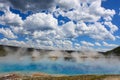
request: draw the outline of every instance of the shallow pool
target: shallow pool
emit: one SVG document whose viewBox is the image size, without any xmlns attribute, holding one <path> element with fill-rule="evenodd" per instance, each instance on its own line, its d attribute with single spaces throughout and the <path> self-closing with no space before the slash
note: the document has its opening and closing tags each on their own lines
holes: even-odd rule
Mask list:
<svg viewBox="0 0 120 80">
<path fill-rule="evenodd" d="M 83 58 L 76 61 L 77 60 L 71 59 L 67 59 L 69 60 L 63 59 L 61 58 L 57 60 L 55 59 L 48 59 L 48 58 L 32 60 L 31 58 L 27 56 L 28 57 L 23 57 L 19 59 L 20 58 L 14 57 L 16 58 L 0 58 L 0 73 L 18 72 L 28 73 L 37 72 L 38 72 L 50 74 L 56 74 L 67 75 L 71 75 L 88 74 L 120 74 L 120 61 L 118 59 L 114 58 L 107 59 L 105 58 L 101 58 L 97 59 L 87 58 L 83 59 Z"/>
</svg>

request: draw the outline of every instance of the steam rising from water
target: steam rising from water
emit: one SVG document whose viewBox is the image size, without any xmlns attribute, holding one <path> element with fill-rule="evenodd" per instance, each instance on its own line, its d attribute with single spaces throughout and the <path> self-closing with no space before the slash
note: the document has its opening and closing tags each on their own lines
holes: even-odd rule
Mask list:
<svg viewBox="0 0 120 80">
<path fill-rule="evenodd" d="M 69 53 L 64 51 L 50 51 L 40 50 L 42 51 L 37 50 L 29 51 L 26 49 L 21 48 L 15 51 L 12 50 L 8 48 L 5 48 L 5 49 L 8 53 L 8 55 L 4 57 L 0 57 L 0 72 L 7 72 L 22 71 L 26 71 L 30 72 L 30 71 L 44 72 L 52 74 L 65 74 L 69 75 L 80 74 L 120 74 L 120 63 L 119 58 L 117 58 L 113 56 L 109 58 L 104 58 L 106 57 L 101 54 L 93 51 L 81 52 L 73 52 Z"/>
</svg>

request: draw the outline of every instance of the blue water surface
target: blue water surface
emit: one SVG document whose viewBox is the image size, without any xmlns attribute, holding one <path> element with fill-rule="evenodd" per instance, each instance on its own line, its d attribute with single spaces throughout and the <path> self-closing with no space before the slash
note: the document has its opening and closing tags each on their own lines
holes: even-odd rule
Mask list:
<svg viewBox="0 0 120 80">
<path fill-rule="evenodd" d="M 43 60 L 37 61 L 39 62 L 33 61 L 27 62 L 27 60 L 25 61 L 21 61 L 10 63 L 12 62 L 0 62 L 0 73 L 18 72 L 23 72 L 27 73 L 34 72 L 38 72 L 50 74 L 55 74 L 70 75 L 76 75 L 91 74 L 120 74 L 120 71 L 119 64 L 115 64 L 113 65 L 112 61 L 106 62 L 108 61 L 104 62 L 99 61 L 101 60 L 97 61 L 81 62 L 64 61 L 60 60 L 62 61 L 57 61 Z"/>
</svg>

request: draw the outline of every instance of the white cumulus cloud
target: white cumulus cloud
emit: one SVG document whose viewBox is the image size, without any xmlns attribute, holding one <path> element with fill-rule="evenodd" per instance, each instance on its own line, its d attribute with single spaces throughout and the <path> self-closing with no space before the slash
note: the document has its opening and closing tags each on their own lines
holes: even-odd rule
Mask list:
<svg viewBox="0 0 120 80">
<path fill-rule="evenodd" d="M 18 37 L 16 36 L 15 36 L 13 32 L 8 28 L 0 28 L 0 33 L 2 34 L 7 38 L 14 39 Z"/>
<path fill-rule="evenodd" d="M 118 27 L 112 23 L 112 19 L 116 13 L 115 10 L 109 9 L 105 9 L 105 8 L 101 6 L 101 4 L 103 0 L 35 0 L 37 1 L 31 0 L 21 0 L 17 1 L 9 0 L 0 0 L 0 11 L 4 11 L 2 12 L 6 13 L 1 16 L 0 17 L 0 24 L 10 26 L 10 29 L 6 28 L 8 29 L 4 28 L 0 29 L 0 33 L 4 35 L 7 38 L 16 38 L 18 37 L 14 35 L 14 33 L 17 34 L 27 35 L 29 37 L 26 37 L 28 41 L 28 43 L 31 43 L 31 46 L 35 46 L 34 43 L 38 43 L 39 45 L 37 45 L 38 47 L 41 45 L 39 44 L 46 46 L 55 46 L 59 48 L 71 49 L 74 45 L 75 48 L 79 48 L 81 47 L 78 42 L 74 44 L 71 40 L 85 35 L 86 36 L 95 40 L 97 40 L 99 41 L 94 43 L 83 41 L 80 42 L 81 44 L 87 47 L 100 46 L 98 47 L 103 46 L 99 43 L 97 42 L 101 41 L 110 40 L 114 40 L 117 38 L 114 34 L 118 29 Z M 26 11 L 31 11 L 34 13 L 30 15 L 24 20 L 17 14 L 13 13 L 9 10 L 11 8 L 10 7 L 21 11 L 21 13 L 28 12 Z M 56 19 L 60 16 L 62 16 L 67 18 L 71 21 L 65 22 L 61 17 L 61 21 L 62 25 L 58 25 L 58 19 Z M 117 46 L 113 44 L 108 45 L 108 43 L 104 42 L 103 41 L 103 45 L 106 46 Z M 48 13 L 46 13 L 40 11 L 44 10 Z"/>
</svg>

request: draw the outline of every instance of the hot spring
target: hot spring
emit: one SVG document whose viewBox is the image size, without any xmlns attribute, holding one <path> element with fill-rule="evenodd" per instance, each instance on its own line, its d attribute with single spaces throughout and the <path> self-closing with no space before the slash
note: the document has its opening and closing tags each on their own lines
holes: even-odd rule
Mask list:
<svg viewBox="0 0 120 80">
<path fill-rule="evenodd" d="M 114 57 L 108 58 L 106 58 L 102 56 L 94 55 L 95 56 L 88 55 L 84 55 L 77 53 L 68 54 L 64 53 L 64 56 L 62 52 L 56 51 L 51 52 L 44 54 L 42 54 L 36 51 L 33 51 L 35 52 L 31 55 L 21 55 L 17 54 L 13 55 L 8 55 L 4 57 L 0 57 L 0 73 L 8 73 L 15 72 L 28 73 L 32 73 L 36 72 L 45 73 L 53 75 L 55 74 L 62 75 L 75 75 L 92 74 L 120 74 L 120 63 L 119 58 Z"/>
</svg>

